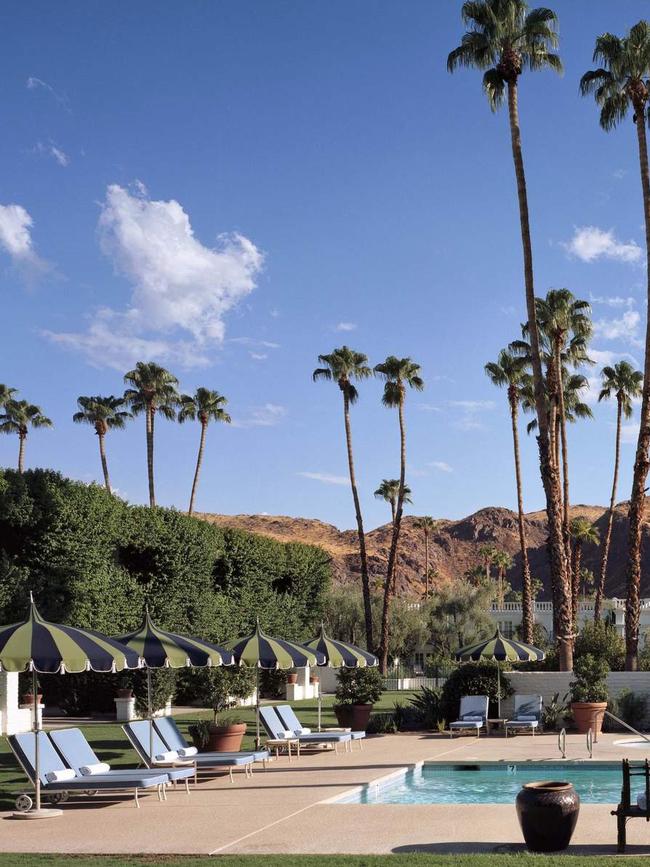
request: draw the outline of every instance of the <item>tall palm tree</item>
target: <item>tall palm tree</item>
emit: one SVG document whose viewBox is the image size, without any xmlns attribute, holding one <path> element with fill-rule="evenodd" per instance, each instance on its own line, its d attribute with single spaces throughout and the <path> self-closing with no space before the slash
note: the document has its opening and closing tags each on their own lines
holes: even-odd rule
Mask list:
<svg viewBox="0 0 650 867">
<path fill-rule="evenodd" d="M 416 520 L 415 527 L 423 532 L 425 547 L 425 599 L 429 598 L 429 582 L 430 578 L 429 559 L 429 543 L 430 535 L 438 528 L 438 523 L 430 516 L 422 516 Z"/>
<path fill-rule="evenodd" d="M 8 386 L 0 383 L 0 408 L 4 406 L 17 393 L 17 389 Z"/>
<path fill-rule="evenodd" d="M 632 27 L 626 36 L 620 37 L 607 33 L 597 37 L 593 57 L 601 66 L 584 74 L 579 85 L 582 95 L 593 94 L 600 111 L 600 126 L 607 132 L 624 120 L 631 106 L 636 130 L 645 226 L 646 252 L 647 312 L 650 312 L 650 178 L 646 132 L 647 109 L 650 92 L 648 79 L 650 75 L 650 24 L 642 20 Z M 627 589 L 625 627 L 626 643 L 626 669 L 634 670 L 638 669 L 638 652 L 640 609 L 641 541 L 646 481 L 650 464 L 648 460 L 650 445 L 650 328 L 646 325 L 644 372 L 640 421 L 629 509 Z"/>
<path fill-rule="evenodd" d="M 571 520 L 570 529 L 571 535 L 574 541 L 573 552 L 572 585 L 573 628 L 576 632 L 578 623 L 578 607 L 581 577 L 582 555 L 584 546 L 588 544 L 597 545 L 600 541 L 600 535 L 597 527 L 585 517 L 576 517 Z"/>
<path fill-rule="evenodd" d="M 399 492 L 399 479 L 383 479 L 381 483 L 374 492 L 375 498 L 384 500 L 390 504 L 391 510 L 391 523 L 394 524 L 395 520 L 397 503 Z M 409 486 L 405 484 L 403 502 L 406 503 L 412 503 L 411 494 L 412 492 Z"/>
<path fill-rule="evenodd" d="M 151 508 L 156 505 L 154 479 L 154 437 L 156 412 L 169 420 L 174 420 L 176 416 L 175 408 L 180 400 L 177 389 L 178 379 L 167 370 L 153 362 L 138 362 L 135 368 L 124 375 L 124 382 L 133 386 L 124 392 L 124 401 L 130 405 L 133 415 L 145 414 L 149 503 Z"/>
<path fill-rule="evenodd" d="M 510 413 L 513 443 L 518 514 L 518 526 L 521 556 L 522 602 L 522 634 L 524 642 L 533 643 L 533 613 L 531 587 L 531 577 L 528 556 L 523 504 L 523 494 L 518 426 L 518 413 L 521 400 L 530 389 L 531 379 L 527 371 L 527 359 L 513 354 L 504 349 L 499 354 L 496 362 L 490 362 L 485 365 L 486 374 L 496 387 L 507 387 L 507 396 Z"/>
<path fill-rule="evenodd" d="M 488 544 L 479 547 L 478 553 L 484 564 L 486 586 L 491 584 L 491 567 L 495 562 L 495 560 L 498 550 L 494 544 Z"/>
<path fill-rule="evenodd" d="M 462 19 L 469 27 L 459 46 L 448 55 L 447 68 L 452 73 L 459 65 L 484 70 L 483 85 L 491 109 L 495 111 L 501 106 L 507 93 L 511 145 L 517 188 L 524 267 L 524 279 L 535 404 L 539 424 L 538 441 L 541 476 L 545 492 L 554 608 L 557 612 L 560 669 L 572 670 L 573 640 L 571 629 L 571 589 L 569 585 L 562 519 L 561 486 L 558 470 L 551 457 L 539 336 L 536 315 L 532 250 L 526 182 L 523 159 L 518 107 L 518 80 L 524 69 L 535 70 L 548 68 L 561 72 L 562 66 L 559 56 L 551 50 L 559 44 L 556 29 L 557 18 L 553 10 L 542 8 L 529 10 L 525 0 L 469 0 L 462 5 Z"/>
<path fill-rule="evenodd" d="M 405 493 L 406 453 L 406 430 L 404 414 L 404 406 L 407 387 L 420 391 L 424 388 L 424 382 L 420 375 L 420 366 L 409 358 L 399 358 L 389 355 L 385 361 L 375 366 L 374 370 L 376 374 L 385 380 L 382 402 L 387 408 L 397 408 L 400 434 L 400 471 L 399 486 L 389 552 L 384 593 L 379 651 L 380 664 L 382 672 L 386 673 L 388 660 L 389 620 L 390 607 L 395 587 L 395 568 Z"/>
<path fill-rule="evenodd" d="M 508 553 L 504 551 L 497 551 L 495 556 L 493 562 L 497 569 L 497 593 L 499 606 L 502 610 L 504 603 L 504 590 L 505 578 L 507 570 L 512 567 L 512 559 Z"/>
<path fill-rule="evenodd" d="M 108 430 L 124 428 L 126 420 L 132 417 L 130 413 L 122 409 L 125 403 L 124 398 L 112 396 L 105 397 L 101 396 L 81 396 L 76 400 L 80 410 L 73 415 L 73 421 L 77 423 L 85 423 L 93 426 L 98 437 L 100 457 L 106 490 L 112 494 L 105 448 L 105 437 Z"/>
<path fill-rule="evenodd" d="M 19 439 L 18 470 L 21 474 L 24 470 L 24 456 L 26 439 L 30 428 L 53 427 L 52 421 L 44 415 L 39 407 L 24 400 L 17 401 L 10 397 L 3 406 L 4 411 L 0 416 L 0 433 L 11 434 L 17 434 Z"/>
<path fill-rule="evenodd" d="M 374 648 L 371 598 L 364 529 L 361 509 L 356 480 L 352 443 L 352 434 L 350 420 L 350 407 L 358 400 L 358 392 L 353 382 L 372 377 L 372 371 L 367 363 L 367 355 L 355 351 L 345 346 L 333 350 L 330 354 L 319 355 L 319 363 L 324 366 L 313 371 L 313 380 L 325 379 L 336 382 L 343 396 L 343 408 L 349 475 L 355 511 L 359 543 L 366 638 L 368 650 Z"/>
<path fill-rule="evenodd" d="M 230 423 L 231 418 L 224 408 L 228 401 L 225 397 L 218 392 L 199 386 L 193 396 L 185 394 L 180 397 L 180 409 L 178 415 L 178 422 L 183 423 L 187 420 L 193 420 L 198 419 L 201 425 L 200 441 L 188 512 L 189 516 L 193 514 L 195 498 L 204 451 L 208 424 L 211 420 L 219 422 Z"/>
<path fill-rule="evenodd" d="M 600 573 L 596 589 L 594 612 L 594 619 L 599 620 L 601 616 L 602 602 L 605 590 L 610 545 L 619 471 L 622 418 L 630 419 L 633 412 L 633 399 L 640 397 L 642 393 L 643 373 L 635 369 L 627 361 L 620 361 L 613 366 L 605 366 L 601 372 L 602 386 L 598 401 L 607 400 L 615 395 L 617 403 L 617 417 L 615 441 L 615 461 L 609 509 L 606 528 L 602 543 Z"/>
</svg>

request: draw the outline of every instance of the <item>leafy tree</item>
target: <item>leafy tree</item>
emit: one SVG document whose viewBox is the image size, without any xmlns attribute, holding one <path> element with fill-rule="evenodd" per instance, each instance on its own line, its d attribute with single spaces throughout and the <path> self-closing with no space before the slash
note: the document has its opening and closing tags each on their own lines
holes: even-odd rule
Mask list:
<svg viewBox="0 0 650 867">
<path fill-rule="evenodd" d="M 415 525 L 416 529 L 421 530 L 424 536 L 425 550 L 425 599 L 428 599 L 429 595 L 431 572 L 429 565 L 429 543 L 430 535 L 438 528 L 438 524 L 431 516 L 422 516 L 416 520 Z"/>
<path fill-rule="evenodd" d="M 200 441 L 188 512 L 189 516 L 193 514 L 195 498 L 204 451 L 207 428 L 210 421 L 230 423 L 231 418 L 224 408 L 227 403 L 227 399 L 216 391 L 212 391 L 203 387 L 199 387 L 193 396 L 183 394 L 180 399 L 180 409 L 178 415 L 178 420 L 181 424 L 188 420 L 198 420 L 201 426 Z"/>
<path fill-rule="evenodd" d="M 549 533 L 550 563 L 561 650 L 561 666 L 564 671 L 572 669 L 571 598 L 562 523 L 562 496 L 559 472 L 552 459 L 545 401 L 543 372 L 536 312 L 532 249 L 526 181 L 522 151 L 518 106 L 518 80 L 525 68 L 533 71 L 545 68 L 561 71 L 561 58 L 552 50 L 557 46 L 556 15 L 552 10 L 544 8 L 529 10 L 524 0 L 469 0 L 462 5 L 461 15 L 468 28 L 459 46 L 448 55 L 447 68 L 451 72 L 462 66 L 484 70 L 483 87 L 492 111 L 498 110 L 507 94 L 512 153 L 516 177 L 524 267 L 524 280 L 535 405 L 539 427 L 538 443 L 541 475 L 545 492 Z"/>
<path fill-rule="evenodd" d="M 131 418 L 131 413 L 122 409 L 125 403 L 124 399 L 113 396 L 106 397 L 98 396 L 80 396 L 77 400 L 79 411 L 73 415 L 73 421 L 77 423 L 85 423 L 93 426 L 98 439 L 100 456 L 105 486 L 108 492 L 111 493 L 111 487 L 105 448 L 105 437 L 108 430 L 124 428 L 126 420 Z"/>
<path fill-rule="evenodd" d="M 39 407 L 24 400 L 16 400 L 10 397 L 3 404 L 4 411 L 0 416 L 0 433 L 11 434 L 17 434 L 19 439 L 18 471 L 22 473 L 24 469 L 24 456 L 26 440 L 30 427 L 36 429 L 44 427 L 52 427 L 52 421 L 44 415 Z M 11 389 L 7 391 L 15 391 Z"/>
<path fill-rule="evenodd" d="M 493 632 L 493 623 L 489 613 L 492 592 L 492 588 L 483 586 L 473 587 L 461 580 L 450 582 L 433 592 L 427 607 L 429 641 L 444 657 L 451 658 L 458 648 Z"/>
<path fill-rule="evenodd" d="M 646 132 L 648 112 L 650 65 L 650 24 L 642 20 L 632 27 L 626 36 L 619 37 L 607 32 L 597 38 L 592 59 L 602 65 L 583 74 L 580 84 L 581 95 L 593 94 L 600 111 L 600 125 L 604 131 L 610 131 L 623 121 L 632 107 L 637 138 L 646 240 L 647 306 L 650 310 L 650 178 Z M 640 608 L 641 542 L 647 477 L 650 466 L 648 455 L 650 448 L 650 347 L 646 344 L 640 419 L 629 512 L 626 618 L 625 626 L 626 642 L 626 668 L 636 670 L 638 662 Z"/>
<path fill-rule="evenodd" d="M 368 364 L 366 355 L 344 346 L 334 350 L 329 354 L 319 356 L 319 363 L 324 366 L 313 371 L 313 380 L 325 379 L 336 382 L 342 394 L 349 475 L 355 511 L 359 545 L 367 647 L 373 647 L 371 596 L 364 529 L 360 501 L 358 493 L 353 455 L 350 415 L 350 407 L 358 400 L 358 392 L 354 382 L 372 377 L 372 371 Z"/>
<path fill-rule="evenodd" d="M 499 663 L 487 662 L 469 662 L 459 665 L 446 680 L 442 690 L 441 707 L 443 718 L 448 722 L 458 719 L 460 704 L 462 697 L 468 695 L 487 695 L 495 711 L 499 696 L 499 686 L 497 672 L 497 666 L 503 671 L 508 671 L 510 666 L 506 663 Z M 500 694 L 501 700 L 513 694 L 513 689 L 507 677 L 501 675 Z"/>
<path fill-rule="evenodd" d="M 596 590 L 594 610 L 594 619 L 599 620 L 601 616 L 602 601 L 605 591 L 607 571 L 619 472 L 622 418 L 630 419 L 633 412 L 633 400 L 640 397 L 642 393 L 643 373 L 635 369 L 627 361 L 621 361 L 612 366 L 605 366 L 601 372 L 602 386 L 598 401 L 608 400 L 615 396 L 617 404 L 617 417 L 615 441 L 615 459 L 611 495 L 606 528 L 602 543 L 600 575 Z"/>
<path fill-rule="evenodd" d="M 524 516 L 518 424 L 518 413 L 523 394 L 526 388 L 530 388 L 530 376 L 527 371 L 528 364 L 525 358 L 516 356 L 504 348 L 499 354 L 497 361 L 485 364 L 485 370 L 491 382 L 498 387 L 506 387 L 511 423 L 514 457 L 518 512 L 518 524 L 521 558 L 522 604 L 522 624 L 524 641 L 532 643 L 533 619 L 531 589 L 531 581 Z"/>
<path fill-rule="evenodd" d="M 581 576 L 582 554 L 585 545 L 598 545 L 600 541 L 599 529 L 587 519 L 583 517 L 576 517 L 571 520 L 570 527 L 570 532 L 573 542 L 572 585 L 572 602 L 574 631 L 577 631 L 578 615 L 578 606 Z"/>
<path fill-rule="evenodd" d="M 138 362 L 135 368 L 125 374 L 124 381 L 132 386 L 125 391 L 124 400 L 130 405 L 133 415 L 145 414 L 146 430 L 147 462 L 150 507 L 155 507 L 154 462 L 154 434 L 156 412 L 171 421 L 176 418 L 175 408 L 179 400 L 177 389 L 178 381 L 170 372 L 153 362 Z"/>
<path fill-rule="evenodd" d="M 375 366 L 374 372 L 385 380 L 382 402 L 387 408 L 397 408 L 400 434 L 400 478 L 389 552 L 384 591 L 384 601 L 379 649 L 381 672 L 386 673 L 388 653 L 390 604 L 395 591 L 396 577 L 395 573 L 403 507 L 406 490 L 405 480 L 406 468 L 406 430 L 404 414 L 404 406 L 407 387 L 420 391 L 424 388 L 424 382 L 420 375 L 420 366 L 407 357 L 388 356 L 385 361 Z"/>
<path fill-rule="evenodd" d="M 625 658 L 625 643 L 623 637 L 619 635 L 614 626 L 604 621 L 600 620 L 586 623 L 575 640 L 575 654 L 576 660 L 588 654 L 606 661 L 611 670 L 623 670 Z"/>
</svg>

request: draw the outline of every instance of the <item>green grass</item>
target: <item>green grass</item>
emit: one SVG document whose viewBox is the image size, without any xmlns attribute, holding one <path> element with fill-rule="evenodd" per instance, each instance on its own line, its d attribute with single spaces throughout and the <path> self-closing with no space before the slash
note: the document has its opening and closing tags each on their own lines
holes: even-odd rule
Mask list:
<svg viewBox="0 0 650 867">
<path fill-rule="evenodd" d="M 103 761 L 107 761 L 114 767 L 136 767 L 138 758 L 130 746 L 119 724 L 107 723 L 81 727 L 95 751 Z M 25 778 L 18 766 L 4 738 L 0 742 L 0 810 L 12 809 L 16 792 L 21 790 L 25 784 Z M 317 703 L 312 699 L 293 703 L 302 724 L 315 730 L 317 726 Z M 255 722 L 255 708 L 238 708 L 236 713 L 247 725 L 247 732 L 242 745 L 242 749 L 251 749 L 254 744 Z M 410 692 L 385 692 L 374 708 L 378 711 L 392 710 L 396 701 L 405 702 L 414 694 Z M 185 736 L 190 740 L 187 729 L 191 722 L 199 718 L 211 718 L 211 711 L 199 711 L 176 719 Z M 332 708 L 333 696 L 326 696 L 323 700 L 323 725 L 336 725 L 336 721 Z M 71 718 L 69 722 L 70 726 L 76 726 L 75 720 Z"/>
<path fill-rule="evenodd" d="M 27 854 L 0 855 L 0 867 L 61 867 L 72 864 L 76 867 L 146 867 L 153 864 L 163 864 L 167 867 L 205 867 L 216 862 L 224 867 L 404 867 L 409 864 L 418 867 L 613 867 L 636 867 L 643 862 L 637 857 L 586 856 L 536 855 L 523 853 L 512 855 L 501 854 L 491 855 L 440 855 L 418 854 L 374 856 L 319 856 L 287 855 L 217 856 L 195 857 L 161 856 L 138 857 L 130 856 L 51 856 Z"/>
</svg>

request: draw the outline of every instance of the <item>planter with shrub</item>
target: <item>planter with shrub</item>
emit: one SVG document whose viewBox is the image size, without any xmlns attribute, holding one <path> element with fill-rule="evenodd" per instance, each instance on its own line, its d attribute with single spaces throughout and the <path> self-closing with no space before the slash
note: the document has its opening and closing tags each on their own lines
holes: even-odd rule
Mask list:
<svg viewBox="0 0 650 867">
<path fill-rule="evenodd" d="M 606 680 L 609 669 L 608 662 L 591 654 L 586 654 L 575 660 L 573 673 L 575 678 L 570 684 L 571 708 L 575 726 L 579 733 L 587 733 L 591 728 L 595 736 L 601 732 L 604 714 L 608 701 L 608 689 Z"/>
<path fill-rule="evenodd" d="M 498 700 L 498 691 L 497 665 L 493 662 L 468 662 L 460 665 L 450 674 L 443 687 L 440 704 L 440 716 L 448 722 L 458 719 L 461 697 L 468 695 L 487 695 L 490 703 L 489 715 L 496 715 Z M 501 674 L 500 687 L 501 701 L 513 694 L 513 690 L 508 678 L 502 673 L 511 668 L 506 664 L 500 663 Z"/>
<path fill-rule="evenodd" d="M 358 731 L 365 731 L 374 705 L 379 699 L 383 691 L 383 679 L 378 669 L 374 667 L 341 669 L 337 676 L 338 683 L 335 694 L 334 711 L 340 726 Z"/>
<path fill-rule="evenodd" d="M 237 701 L 247 698 L 251 693 L 251 672 L 244 668 L 224 668 L 220 667 L 206 671 L 211 689 L 210 702 L 213 713 L 213 721 L 200 720 L 190 726 L 189 731 L 197 748 L 201 752 L 239 751 L 246 729 L 246 724 L 238 717 L 224 712 L 236 707 Z"/>
</svg>

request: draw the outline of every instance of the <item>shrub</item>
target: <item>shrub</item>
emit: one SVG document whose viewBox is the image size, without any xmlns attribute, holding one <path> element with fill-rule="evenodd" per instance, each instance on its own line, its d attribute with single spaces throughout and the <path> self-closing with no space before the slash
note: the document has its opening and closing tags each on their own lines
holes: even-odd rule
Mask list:
<svg viewBox="0 0 650 867">
<path fill-rule="evenodd" d="M 450 721 L 458 719 L 461 698 L 465 695 L 487 695 L 494 710 L 496 712 L 498 684 L 496 663 L 490 662 L 469 662 L 461 665 L 452 672 L 443 686 L 441 698 L 441 716 Z M 501 675 L 501 700 L 513 694 L 513 690 L 507 678 Z M 504 664 L 499 664 L 503 673 Z"/>
<path fill-rule="evenodd" d="M 371 714 L 366 730 L 367 734 L 392 734 L 398 731 L 398 722 L 394 713 L 388 712 L 381 712 L 383 713 Z"/>
<path fill-rule="evenodd" d="M 647 696 L 635 693 L 627 687 L 619 692 L 616 700 L 618 712 L 617 715 L 625 722 L 629 725 L 638 729 L 644 724 L 647 710 Z"/>
<path fill-rule="evenodd" d="M 337 675 L 337 686 L 335 694 L 336 703 L 341 705 L 364 704 L 375 704 L 381 696 L 384 687 L 383 678 L 377 667 L 366 667 L 364 668 L 342 668 Z"/>
<path fill-rule="evenodd" d="M 564 721 L 569 711 L 568 704 L 567 705 L 569 695 L 567 692 L 560 700 L 559 692 L 556 692 L 548 703 L 543 706 L 541 720 L 544 729 L 551 730 L 555 730 L 560 722 Z"/>
<path fill-rule="evenodd" d="M 417 710 L 422 727 L 429 730 L 436 728 L 438 723 L 442 717 L 441 708 L 441 700 L 442 690 L 438 688 L 431 688 L 424 686 L 410 700 L 410 704 Z"/>
<path fill-rule="evenodd" d="M 609 671 L 609 666 L 606 660 L 599 658 L 590 654 L 586 654 L 574 661 L 574 680 L 570 682 L 570 692 L 572 702 L 577 703 L 606 702 L 608 698 L 608 691 L 606 679 Z"/>
<path fill-rule="evenodd" d="M 625 645 L 623 637 L 619 635 L 614 626 L 603 621 L 594 621 L 586 623 L 576 639 L 574 650 L 574 659 L 578 659 L 588 654 L 606 661 L 611 671 L 623 670 L 625 658 Z"/>
</svg>

